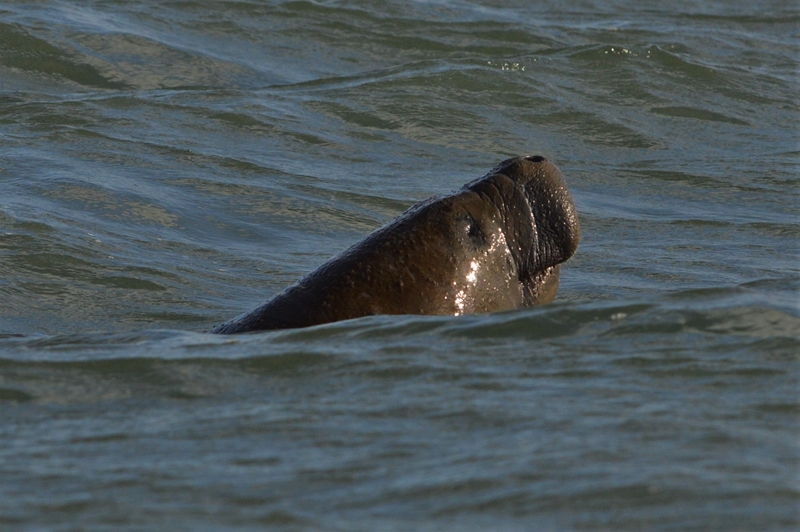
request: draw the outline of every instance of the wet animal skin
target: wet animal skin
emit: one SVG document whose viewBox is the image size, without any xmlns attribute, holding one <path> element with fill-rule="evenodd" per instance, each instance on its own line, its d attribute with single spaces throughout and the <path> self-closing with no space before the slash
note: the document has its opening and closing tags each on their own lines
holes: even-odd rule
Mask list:
<svg viewBox="0 0 800 532">
<path fill-rule="evenodd" d="M 560 265 L 574 254 L 580 238 L 579 223 L 574 203 L 560 172 L 549 160 L 539 155 L 506 159 L 485 175 L 451 194 L 422 201 L 318 268 L 261 306 L 214 328 L 211 332 L 225 334 L 262 330 L 304 327 L 379 314 L 459 315 L 507 310 L 550 302 L 554 299 L 559 285 Z"/>
</svg>

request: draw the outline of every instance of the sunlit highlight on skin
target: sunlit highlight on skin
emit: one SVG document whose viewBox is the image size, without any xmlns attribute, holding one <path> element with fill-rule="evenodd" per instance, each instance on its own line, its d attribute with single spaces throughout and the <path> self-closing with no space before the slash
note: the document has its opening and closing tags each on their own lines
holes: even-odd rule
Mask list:
<svg viewBox="0 0 800 532">
<path fill-rule="evenodd" d="M 481 262 L 486 262 L 486 257 L 492 257 L 502 245 L 506 254 L 511 254 L 506 243 L 505 235 L 500 231 L 498 232 L 493 232 L 491 236 L 492 243 L 487 250 L 482 253 L 483 261 L 471 260 L 469 271 L 465 277 L 466 286 L 457 292 L 455 296 L 454 301 L 456 308 L 454 315 L 459 316 L 471 312 L 467 307 L 469 302 L 467 290 L 468 290 L 478 285 L 478 274 L 481 267 Z M 458 283 L 454 281 L 452 285 L 457 286 Z"/>
</svg>

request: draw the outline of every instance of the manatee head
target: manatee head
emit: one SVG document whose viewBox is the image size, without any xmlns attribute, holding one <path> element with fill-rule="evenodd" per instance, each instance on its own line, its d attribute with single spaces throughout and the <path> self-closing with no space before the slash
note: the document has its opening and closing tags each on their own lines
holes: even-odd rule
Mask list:
<svg viewBox="0 0 800 532">
<path fill-rule="evenodd" d="M 569 259 L 577 249 L 580 237 L 580 230 L 576 209 L 563 177 L 557 167 L 544 157 L 537 155 L 507 159 L 499 164 L 483 177 L 466 185 L 465 189 L 476 193 L 496 206 L 503 219 L 505 235 L 523 290 L 524 306 L 549 302 L 555 297 L 559 279 L 559 265 Z"/>
</svg>

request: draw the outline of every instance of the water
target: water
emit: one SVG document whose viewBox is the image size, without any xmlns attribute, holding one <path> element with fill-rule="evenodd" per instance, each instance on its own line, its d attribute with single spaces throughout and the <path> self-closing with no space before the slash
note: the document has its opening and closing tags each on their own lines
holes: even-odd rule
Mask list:
<svg viewBox="0 0 800 532">
<path fill-rule="evenodd" d="M 798 192 L 798 21 L 797 3 L 588 1 L 571 3 L 480 2 L 348 2 L 2 2 L 0 13 L 0 529 L 13 530 L 795 530 L 800 526 Z M 457 188 L 510 155 L 545 154 L 563 170 L 580 211 L 584 240 L 564 269 L 557 302 L 541 308 L 467 317 L 374 317 L 309 329 L 230 337 L 204 334 L 212 326 L 258 304 L 420 199 Z"/>
</svg>

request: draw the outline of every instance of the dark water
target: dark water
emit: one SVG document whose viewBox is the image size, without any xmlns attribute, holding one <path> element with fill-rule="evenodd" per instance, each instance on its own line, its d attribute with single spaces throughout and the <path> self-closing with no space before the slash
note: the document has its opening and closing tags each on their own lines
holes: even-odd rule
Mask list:
<svg viewBox="0 0 800 532">
<path fill-rule="evenodd" d="M 797 530 L 800 526 L 800 274 L 798 58 L 800 11 L 795 2 L 499 2 L 436 1 L 0 2 L 0 530 Z M 558 301 L 542 308 L 467 317 L 376 317 L 302 330 L 232 337 L 205 335 L 207 328 L 261 302 L 420 199 L 458 188 L 507 156 L 542 153 L 557 163 L 567 178 L 580 212 L 584 238 L 576 256 L 563 269 Z"/>
</svg>

